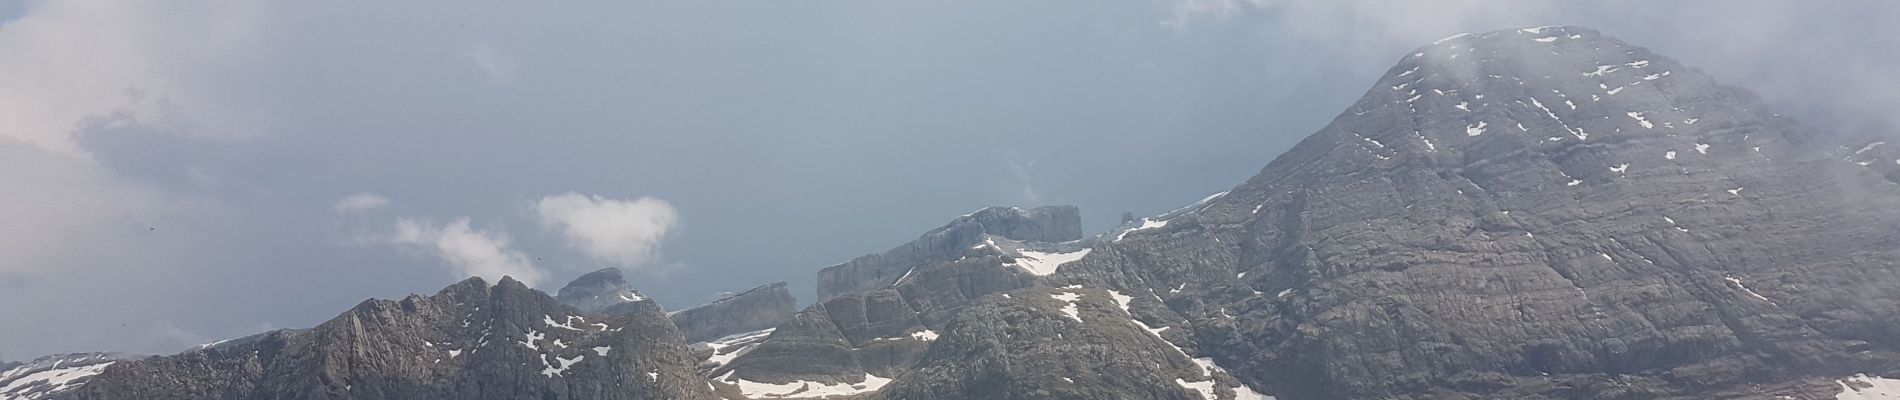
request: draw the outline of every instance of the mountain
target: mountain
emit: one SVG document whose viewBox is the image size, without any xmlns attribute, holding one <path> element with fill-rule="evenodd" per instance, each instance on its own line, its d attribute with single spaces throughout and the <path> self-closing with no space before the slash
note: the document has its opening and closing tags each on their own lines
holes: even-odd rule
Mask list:
<svg viewBox="0 0 1900 400">
<path fill-rule="evenodd" d="M 899 246 L 819 270 L 816 303 L 795 312 L 785 286 L 776 283 L 668 316 L 610 269 L 584 275 L 552 297 L 507 278 L 493 286 L 474 278 L 430 296 L 370 301 L 312 329 L 270 332 L 169 356 L 35 367 L 73 380 L 35 378 L 38 399 L 394 399 L 500 398 L 941 400 L 990 399 L 1900 399 L 1900 356 L 1900 152 L 1877 135 L 1817 132 L 1771 112 L 1754 96 L 1668 58 L 1581 27 L 1542 27 L 1453 36 L 1407 53 L 1356 103 L 1245 182 L 1179 209 L 1084 237 L 1076 207 L 985 207 Z"/>
<path fill-rule="evenodd" d="M 1412 51 L 1351 108 L 1242 184 L 1173 215 L 1147 219 L 1093 244 L 1089 254 L 1040 279 L 1038 286 L 1116 290 L 1133 298 L 1129 319 L 1167 326 L 1166 338 L 1232 373 L 1241 384 L 1284 398 L 1819 398 L 1841 391 L 1838 379 L 1859 374 L 1895 376 L 1900 325 L 1900 187 L 1867 162 L 1842 155 L 1874 143 L 1843 143 L 1767 111 L 1755 97 L 1660 55 L 1580 27 L 1547 27 L 1456 36 Z M 924 382 L 899 382 L 894 389 L 923 383 L 939 398 L 1044 398 L 1017 391 L 998 396 L 992 383 L 1022 378 L 965 373 Z M 931 354 L 925 368 L 969 362 Z M 951 330 L 939 342 L 967 340 L 963 331 Z M 1029 339 L 1005 335 L 1001 344 L 1013 347 Z M 1043 299 L 1015 296 L 1026 307 Z"/>
<path fill-rule="evenodd" d="M 474 277 L 429 296 L 413 295 L 398 301 L 371 300 L 309 330 L 273 332 L 179 354 L 117 362 L 72 394 L 80 399 L 715 399 L 708 386 L 694 371 L 694 361 L 679 334 L 657 305 L 647 300 L 617 304 L 615 315 L 587 314 L 507 277 L 492 286 Z"/>
</svg>

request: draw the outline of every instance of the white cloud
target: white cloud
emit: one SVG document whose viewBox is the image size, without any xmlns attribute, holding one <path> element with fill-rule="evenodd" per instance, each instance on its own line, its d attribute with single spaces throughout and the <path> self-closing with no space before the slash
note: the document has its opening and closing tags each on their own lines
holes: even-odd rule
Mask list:
<svg viewBox="0 0 1900 400">
<path fill-rule="evenodd" d="M 391 243 L 428 254 L 441 259 L 463 276 L 480 276 L 493 282 L 504 276 L 510 276 L 530 286 L 537 286 L 546 276 L 533 265 L 528 256 L 510 247 L 510 239 L 505 232 L 472 229 L 469 217 L 461 217 L 447 224 L 438 225 L 431 221 L 403 218 L 397 221 L 395 234 L 389 239 Z"/>
<path fill-rule="evenodd" d="M 543 227 L 564 233 L 567 245 L 597 260 L 616 263 L 629 267 L 642 267 L 657 259 L 661 240 L 679 224 L 676 210 L 664 200 L 648 197 L 629 200 L 612 199 L 570 192 L 542 198 L 535 207 Z"/>
<path fill-rule="evenodd" d="M 387 207 L 390 203 L 389 199 L 383 196 L 370 192 L 363 192 L 339 199 L 333 206 L 337 212 L 342 213 L 365 211 Z"/>
</svg>

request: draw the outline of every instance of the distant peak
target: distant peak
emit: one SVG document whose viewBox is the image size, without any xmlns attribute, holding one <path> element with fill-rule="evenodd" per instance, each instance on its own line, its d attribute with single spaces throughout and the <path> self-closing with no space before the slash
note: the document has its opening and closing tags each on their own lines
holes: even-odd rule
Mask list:
<svg viewBox="0 0 1900 400">
<path fill-rule="evenodd" d="M 647 297 L 635 290 L 627 284 L 620 268 L 606 267 L 580 276 L 559 290 L 556 298 L 561 302 L 586 312 L 600 312 L 612 306 L 624 303 L 646 301 Z"/>
</svg>

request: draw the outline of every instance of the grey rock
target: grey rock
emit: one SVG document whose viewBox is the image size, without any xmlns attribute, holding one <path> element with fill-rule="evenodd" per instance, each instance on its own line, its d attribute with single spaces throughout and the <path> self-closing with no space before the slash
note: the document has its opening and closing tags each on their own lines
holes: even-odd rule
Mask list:
<svg viewBox="0 0 1900 400">
<path fill-rule="evenodd" d="M 797 310 L 797 301 L 790 293 L 784 282 L 775 282 L 716 300 L 709 304 L 677 311 L 670 315 L 671 320 L 677 325 L 688 342 L 702 342 L 738 333 L 755 331 L 773 327 L 788 320 Z"/>
</svg>

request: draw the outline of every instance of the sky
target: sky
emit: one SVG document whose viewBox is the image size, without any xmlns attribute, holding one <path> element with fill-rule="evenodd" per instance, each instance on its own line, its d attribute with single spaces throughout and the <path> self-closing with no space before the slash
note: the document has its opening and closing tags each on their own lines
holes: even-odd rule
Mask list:
<svg viewBox="0 0 1900 400">
<path fill-rule="evenodd" d="M 82 350 L 164 354 L 209 341 L 319 323 L 367 299 L 427 294 L 468 276 L 510 275 L 550 292 L 577 275 L 606 266 L 620 266 L 634 285 L 672 309 L 694 305 L 720 293 L 783 280 L 809 302 L 817 269 L 908 241 L 956 216 L 986 206 L 1078 205 L 1088 232 L 1109 229 L 1123 212 L 1158 214 L 1235 185 L 1344 110 L 1408 50 L 1451 34 L 1548 25 L 1581 25 L 1644 46 L 1758 93 L 1779 110 L 1819 128 L 1853 133 L 1893 131 L 1900 119 L 1900 23 L 1900 2 L 1681 1 L 1677 2 L 1144 0 L 1118 1 L 511 2 L 483 1 L 28 0 L 0 3 L 0 322 L 0 360 Z"/>
</svg>

